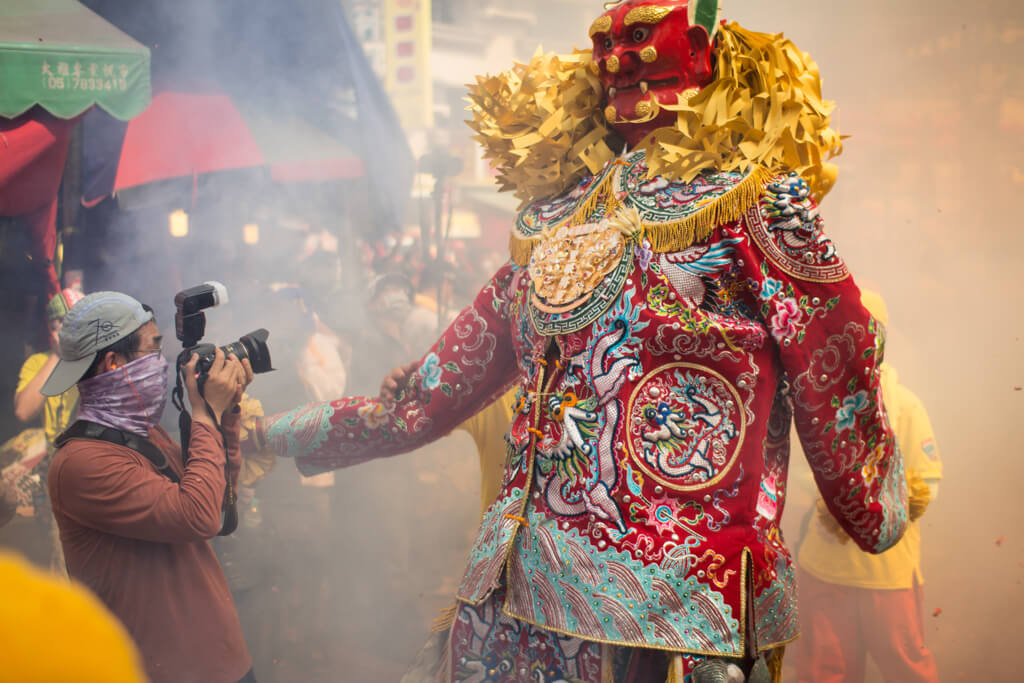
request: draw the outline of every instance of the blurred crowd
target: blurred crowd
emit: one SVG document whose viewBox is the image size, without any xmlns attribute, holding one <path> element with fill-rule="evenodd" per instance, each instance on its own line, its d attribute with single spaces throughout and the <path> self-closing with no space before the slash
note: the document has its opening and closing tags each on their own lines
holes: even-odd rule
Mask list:
<svg viewBox="0 0 1024 683">
<path fill-rule="evenodd" d="M 456 433 L 410 457 L 365 465 L 356 478 L 350 470 L 303 478 L 289 461 L 247 460 L 238 483 L 240 525 L 234 534 L 214 539 L 213 546 L 227 577 L 259 681 L 334 681 L 338 671 L 350 671 L 352 681 L 397 680 L 417 652 L 437 614 L 450 604 L 458 574 L 474 535 L 479 511 L 478 445 L 488 440 L 477 427 L 471 434 Z M 290 279 L 248 282 L 227 307 L 209 312 L 207 340 L 223 344 L 256 325 L 268 327 L 274 371 L 257 377 L 242 405 L 250 427 L 253 417 L 345 395 L 375 395 L 383 377 L 393 368 L 418 359 L 497 265 L 502 256 L 455 243 L 445 259 L 410 238 L 387 245 L 363 245 L 342 282 L 342 255 L 330 241 L 292 252 L 291 262 L 274 273 Z M 60 541 L 45 494 L 47 471 L 56 438 L 74 419 L 78 401 L 75 387 L 57 397 L 43 397 L 38 391 L 56 363 L 57 338 L 64 312 L 84 295 L 78 279 L 47 306 L 49 348 L 31 350 L 20 373 L 15 404 L 16 417 L 28 428 L 4 444 L 0 457 L 5 505 L 13 518 L 0 533 L 3 543 L 41 567 L 66 577 Z M 164 339 L 164 354 L 172 364 L 176 353 L 170 301 L 155 301 Z M 177 412 L 167 409 L 161 422 L 177 437 Z M 484 425 L 499 442 L 505 424 Z"/>
</svg>

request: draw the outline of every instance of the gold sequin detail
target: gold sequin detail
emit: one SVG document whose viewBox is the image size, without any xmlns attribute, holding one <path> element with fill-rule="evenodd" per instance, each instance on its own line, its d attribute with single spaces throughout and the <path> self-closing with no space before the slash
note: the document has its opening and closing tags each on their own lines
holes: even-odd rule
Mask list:
<svg viewBox="0 0 1024 683">
<path fill-rule="evenodd" d="M 617 117 L 617 111 L 615 107 L 609 104 L 604 111 L 605 117 L 608 122 L 614 122 Z"/>
<path fill-rule="evenodd" d="M 599 33 L 604 33 L 608 32 L 612 24 L 612 20 L 610 16 L 605 15 L 597 18 L 590 27 L 588 35 L 592 38 Z"/>
<path fill-rule="evenodd" d="M 635 109 L 635 114 L 641 117 L 645 117 L 651 114 L 652 108 L 652 103 L 648 100 L 641 100 L 636 104 Z"/>
<path fill-rule="evenodd" d="M 646 63 L 652 63 L 658 59 L 658 54 L 656 48 L 652 46 L 647 46 L 642 49 L 639 54 L 642 61 Z"/>
<path fill-rule="evenodd" d="M 615 55 L 611 55 L 606 61 L 606 68 L 608 72 L 613 73 L 618 73 L 620 66 L 618 57 Z"/>
<path fill-rule="evenodd" d="M 631 9 L 626 15 L 624 19 L 624 25 L 629 26 L 635 23 L 642 23 L 654 25 L 663 20 L 674 8 L 672 7 L 647 5 Z"/>
<path fill-rule="evenodd" d="M 537 294 L 543 298 L 543 305 L 561 310 L 571 310 L 585 302 L 588 296 L 618 264 L 626 245 L 625 237 L 619 229 L 607 222 L 572 226 L 563 226 L 542 235 L 532 254 L 529 266 L 529 274 Z"/>
</svg>

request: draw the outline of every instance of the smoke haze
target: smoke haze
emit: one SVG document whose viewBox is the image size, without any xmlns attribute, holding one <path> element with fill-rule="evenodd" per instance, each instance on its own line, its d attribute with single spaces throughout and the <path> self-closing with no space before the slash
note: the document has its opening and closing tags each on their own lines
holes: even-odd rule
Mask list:
<svg viewBox="0 0 1024 683">
<path fill-rule="evenodd" d="M 1017 298 L 1024 243 L 1019 204 L 1024 193 L 1024 11 L 1018 2 L 931 0 L 832 2 L 734 0 L 724 6 L 724 16 L 756 31 L 783 32 L 818 61 L 826 97 L 840 104 L 835 119 L 846 140 L 837 186 L 821 205 L 826 227 L 861 286 L 880 291 L 889 306 L 888 361 L 923 402 L 931 417 L 945 470 L 940 494 L 922 521 L 927 641 L 944 680 L 1018 680 L 1015 653 L 1024 606 L 1024 510 L 1020 502 L 1024 465 L 1020 427 L 1024 414 L 1024 324 Z M 284 460 L 255 488 L 261 520 L 244 534 L 249 547 L 232 549 L 247 593 L 240 608 L 260 681 L 396 681 L 425 639 L 435 613 L 449 604 L 478 520 L 478 467 L 472 441 L 456 433 L 422 452 L 337 472 L 333 488 L 303 486 L 292 463 Z M 209 312 L 208 340 L 224 344 L 257 327 L 268 327 L 277 372 L 258 377 L 250 390 L 271 413 L 310 401 L 295 371 L 295 352 L 310 328 L 291 300 L 269 295 L 270 282 L 298 283 L 325 324 L 350 337 L 355 357 L 373 355 L 357 341 L 368 323 L 366 273 L 345 247 L 372 217 L 356 209 L 360 189 L 268 190 L 243 184 L 193 209 L 189 241 L 168 236 L 166 209 L 138 209 L 128 219 L 104 212 L 90 217 L 107 269 L 93 262 L 88 289 L 120 289 L 156 307 L 166 346 L 174 348 L 172 295 L 178 290 L 211 278 L 227 283 L 233 303 Z M 537 23 L 517 23 L 493 39 L 509 57 L 527 60 L 538 42 L 558 52 L 587 44 L 586 27 L 602 10 L 600 3 L 498 1 L 490 4 L 503 10 L 536 11 Z M 339 251 L 302 255 L 323 230 L 341 239 Z M 794 504 L 785 512 L 786 531 L 792 540 L 804 511 Z M 259 222 L 260 244 L 241 243 L 241 224 Z M 459 65 L 468 71 L 503 68 L 482 56 Z M 450 136 L 470 136 L 469 128 L 457 128 Z"/>
</svg>

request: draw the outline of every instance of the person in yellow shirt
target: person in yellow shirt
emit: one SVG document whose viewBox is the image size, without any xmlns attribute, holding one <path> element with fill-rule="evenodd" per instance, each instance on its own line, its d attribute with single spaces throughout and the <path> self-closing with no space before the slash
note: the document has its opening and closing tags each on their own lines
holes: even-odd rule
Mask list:
<svg viewBox="0 0 1024 683">
<path fill-rule="evenodd" d="M 28 357 L 21 368 L 14 401 L 14 412 L 18 420 L 25 423 L 33 421 L 42 413 L 44 429 L 48 443 L 52 446 L 56 438 L 70 423 L 78 401 L 77 386 L 58 396 L 46 397 L 39 390 L 59 360 L 55 352 L 58 336 L 65 314 L 83 295 L 76 290 L 66 289 L 52 297 L 47 307 L 47 313 L 50 336 L 50 350 L 34 354 Z"/>
<path fill-rule="evenodd" d="M 481 497 L 481 516 L 493 501 L 497 499 L 500 491 L 507 452 L 507 447 L 504 437 L 515 414 L 516 390 L 511 388 L 499 398 L 475 415 L 455 428 L 466 432 L 474 439 L 480 463 Z"/>
<path fill-rule="evenodd" d="M 922 610 L 921 533 L 917 520 L 937 493 L 942 467 L 929 418 L 919 398 L 899 382 L 896 370 L 883 363 L 881 382 L 884 404 L 908 471 L 911 522 L 900 542 L 882 554 L 870 555 L 859 550 L 836 523 L 820 499 L 812 512 L 797 557 L 800 574 L 798 578 L 802 638 L 797 643 L 798 682 L 837 682 L 854 683 L 864 680 L 867 655 L 871 656 L 885 679 L 905 683 L 938 681 L 934 659 L 924 643 Z M 881 296 L 865 290 L 861 301 L 879 322 L 887 324 L 887 312 Z"/>
<path fill-rule="evenodd" d="M 45 484 L 51 456 L 55 449 L 55 440 L 72 422 L 79 401 L 77 385 L 57 396 L 43 396 L 41 388 L 59 360 L 56 350 L 58 336 L 66 313 L 83 295 L 78 290 L 69 288 L 61 291 L 50 300 L 47 306 L 47 314 L 49 330 L 50 350 L 33 354 L 27 358 L 21 368 L 14 400 L 14 412 L 17 419 L 25 424 L 36 421 L 42 413 L 42 424 L 47 444 L 47 454 L 32 473 L 40 478 L 41 485 L 33 490 L 33 513 L 50 537 L 50 569 L 66 576 L 63 553 L 55 523 L 45 493 Z"/>
</svg>

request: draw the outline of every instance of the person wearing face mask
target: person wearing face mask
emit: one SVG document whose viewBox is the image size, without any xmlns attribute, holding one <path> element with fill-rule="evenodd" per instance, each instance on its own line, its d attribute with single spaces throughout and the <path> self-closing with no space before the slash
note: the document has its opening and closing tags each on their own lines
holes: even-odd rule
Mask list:
<svg viewBox="0 0 1024 683">
<path fill-rule="evenodd" d="M 346 385 L 346 391 L 356 387 L 357 391 L 372 392 L 389 369 L 406 362 L 414 355 L 413 348 L 421 340 L 424 348 L 430 341 L 409 329 L 410 318 L 419 317 L 422 311 L 414 305 L 414 288 L 411 281 L 402 273 L 391 272 L 378 275 L 371 281 L 367 293 L 366 313 L 367 323 L 360 332 L 354 343 L 349 379 Z"/>
<path fill-rule="evenodd" d="M 161 351 L 162 337 L 150 311 L 127 294 L 100 291 L 83 298 L 68 311 L 59 335 L 58 362 L 42 387 L 42 394 L 57 396 L 77 384 L 80 397 L 78 419 L 59 439 L 48 477 L 48 488 L 70 576 L 88 586 L 122 622 L 140 649 L 149 679 L 154 683 L 230 683 L 254 681 L 249 654 L 225 577 L 208 542 L 221 528 L 225 492 L 232 490 L 240 468 L 238 402 L 253 376 L 250 365 L 218 350 L 201 393 L 197 385 L 195 354 L 183 370 L 192 413 L 191 434 L 186 454 L 159 425 L 168 392 L 168 363 Z"/>
</svg>

